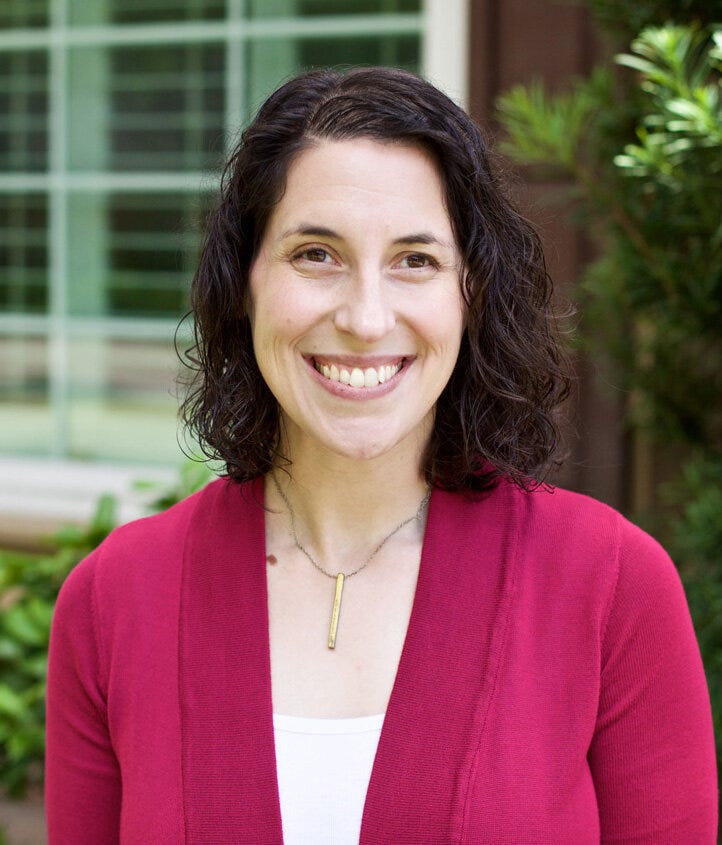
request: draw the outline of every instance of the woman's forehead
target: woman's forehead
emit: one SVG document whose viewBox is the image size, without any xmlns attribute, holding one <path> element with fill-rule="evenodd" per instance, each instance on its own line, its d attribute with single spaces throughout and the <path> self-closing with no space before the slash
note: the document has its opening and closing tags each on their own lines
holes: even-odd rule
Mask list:
<svg viewBox="0 0 722 845">
<path fill-rule="evenodd" d="M 425 233 L 419 240 L 432 239 L 453 243 L 450 220 L 446 207 L 443 184 L 436 163 L 430 154 L 417 146 L 394 143 L 386 143 L 363 138 L 343 141 L 320 141 L 299 153 L 289 168 L 284 192 L 269 221 L 275 238 L 314 227 L 326 229 L 341 234 L 345 227 L 367 226 L 371 230 L 388 229 L 389 237 L 406 238 L 413 233 Z"/>
</svg>

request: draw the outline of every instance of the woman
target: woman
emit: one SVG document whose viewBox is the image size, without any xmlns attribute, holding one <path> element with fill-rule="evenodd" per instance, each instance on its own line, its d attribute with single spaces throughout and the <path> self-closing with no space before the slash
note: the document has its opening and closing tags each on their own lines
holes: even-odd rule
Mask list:
<svg viewBox="0 0 722 845">
<path fill-rule="evenodd" d="M 429 843 L 713 843 L 716 829 L 716 776 L 709 704 L 701 662 L 677 573 L 660 546 L 609 508 L 576 494 L 538 486 L 557 449 L 554 409 L 567 390 L 549 306 L 549 286 L 537 237 L 501 195 L 479 132 L 466 114 L 428 83 L 401 71 L 380 68 L 301 75 L 271 95 L 231 157 L 193 287 L 199 378 L 184 411 L 208 452 L 225 460 L 228 475 L 165 513 L 121 528 L 71 574 L 60 596 L 53 629 L 49 672 L 47 794 L 50 843 Z"/>
</svg>

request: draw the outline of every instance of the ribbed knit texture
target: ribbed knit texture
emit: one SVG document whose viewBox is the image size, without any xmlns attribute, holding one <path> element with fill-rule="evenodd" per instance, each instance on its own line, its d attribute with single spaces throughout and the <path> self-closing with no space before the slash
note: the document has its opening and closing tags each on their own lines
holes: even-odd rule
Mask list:
<svg viewBox="0 0 722 845">
<path fill-rule="evenodd" d="M 521 845 L 609 843 L 712 845 L 716 838 L 716 774 L 709 702 L 702 666 L 677 572 L 658 544 L 606 506 L 567 491 L 525 493 L 505 483 L 479 502 L 436 491 L 432 496 L 414 607 L 368 788 L 360 845 L 472 843 Z M 75 569 L 60 594 L 51 635 L 48 700 L 47 807 L 50 845 L 282 843 L 273 736 L 261 481 L 240 487 L 223 479 L 163 514 L 122 527 Z"/>
</svg>

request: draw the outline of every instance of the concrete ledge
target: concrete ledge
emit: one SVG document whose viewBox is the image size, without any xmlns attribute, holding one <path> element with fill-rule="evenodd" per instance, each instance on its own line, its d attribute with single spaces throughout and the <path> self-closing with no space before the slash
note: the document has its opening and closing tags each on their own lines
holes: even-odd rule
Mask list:
<svg viewBox="0 0 722 845">
<path fill-rule="evenodd" d="M 137 489 L 137 482 L 152 482 L 158 485 L 158 491 L 173 484 L 178 476 L 176 471 L 144 466 L 122 466 L 64 461 L 11 458 L 0 458 L 0 546 L 21 549 L 41 549 L 48 546 L 42 541 L 65 524 L 86 525 L 93 516 L 99 497 L 104 494 L 110 494 L 117 500 L 117 522 L 123 523 L 144 515 L 156 493 Z"/>
<path fill-rule="evenodd" d="M 8 799 L 0 799 L 0 827 L 8 845 L 44 845 L 47 840 L 43 801 L 39 798 L 34 798 L 23 801 L 12 801 Z"/>
</svg>

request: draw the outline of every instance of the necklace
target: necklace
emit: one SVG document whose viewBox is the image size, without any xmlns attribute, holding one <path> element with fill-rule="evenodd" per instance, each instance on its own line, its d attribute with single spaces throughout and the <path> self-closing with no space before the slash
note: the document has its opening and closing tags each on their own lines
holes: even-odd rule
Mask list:
<svg viewBox="0 0 722 845">
<path fill-rule="evenodd" d="M 334 574 L 323 568 L 298 539 L 295 522 L 295 513 L 288 498 L 282 489 L 274 473 L 271 473 L 272 480 L 279 495 L 288 509 L 290 521 L 291 534 L 295 545 L 319 572 L 336 581 L 327 645 L 329 649 L 334 649 L 336 640 L 340 612 L 341 600 L 345 581 L 360 572 L 373 560 L 390 538 L 396 534 L 402 527 L 420 518 L 430 499 L 431 493 L 430 488 L 421 501 L 414 515 L 397 524 L 377 545 L 362 564 L 350 573 L 339 572 Z"/>
</svg>

